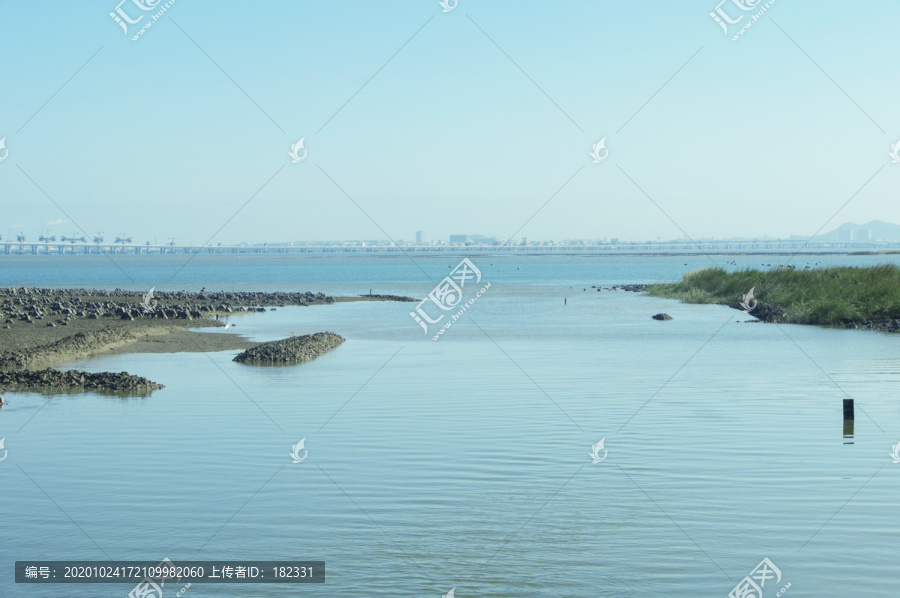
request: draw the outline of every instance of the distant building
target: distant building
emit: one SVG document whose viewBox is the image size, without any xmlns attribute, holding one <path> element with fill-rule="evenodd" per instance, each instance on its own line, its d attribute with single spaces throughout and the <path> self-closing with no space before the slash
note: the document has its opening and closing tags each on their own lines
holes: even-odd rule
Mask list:
<svg viewBox="0 0 900 598">
<path fill-rule="evenodd" d="M 868 242 L 872 240 L 872 233 L 871 229 L 857 229 L 847 228 L 838 230 L 838 240 L 841 242 Z"/>
<path fill-rule="evenodd" d="M 465 234 L 452 235 L 452 233 L 449 237 L 449 241 L 452 245 L 452 243 L 457 243 L 464 244 L 469 242 L 469 235 Z"/>
<path fill-rule="evenodd" d="M 416 234 L 416 244 L 420 245 L 424 244 L 424 232 L 422 231 L 417 231 Z"/>
</svg>

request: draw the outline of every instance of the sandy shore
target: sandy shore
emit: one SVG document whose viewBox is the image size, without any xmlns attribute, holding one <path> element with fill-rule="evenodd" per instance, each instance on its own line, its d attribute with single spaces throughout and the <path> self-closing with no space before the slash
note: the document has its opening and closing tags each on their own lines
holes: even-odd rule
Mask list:
<svg viewBox="0 0 900 598">
<path fill-rule="evenodd" d="M 245 350 L 259 345 L 240 336 L 239 318 L 229 318 L 237 321 L 235 333 L 207 334 L 188 330 L 194 328 L 225 326 L 218 318 L 265 311 L 276 307 L 323 305 L 351 301 L 417 301 L 411 298 L 379 295 L 351 297 L 332 297 L 317 293 L 199 292 L 156 292 L 149 300 L 140 292 L 118 290 L 10 288 L 0 290 L 0 371 L 6 374 L 0 378 L 0 390 L 78 391 L 86 390 L 119 392 L 132 390 L 136 383 L 127 374 L 85 377 L 88 373 L 69 370 L 78 374 L 61 377 L 54 375 L 34 376 L 34 371 L 53 367 L 63 363 L 127 353 L 211 352 L 229 350 Z M 146 381 L 148 390 L 159 386 L 157 382 Z"/>
</svg>

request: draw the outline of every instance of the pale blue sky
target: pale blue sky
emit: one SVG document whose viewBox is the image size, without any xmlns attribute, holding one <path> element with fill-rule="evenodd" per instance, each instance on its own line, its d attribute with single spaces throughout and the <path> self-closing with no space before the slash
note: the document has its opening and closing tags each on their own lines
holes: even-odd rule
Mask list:
<svg viewBox="0 0 900 598">
<path fill-rule="evenodd" d="M 0 164 L 0 235 L 18 223 L 34 239 L 45 222 L 67 218 L 52 233 L 103 231 L 108 241 L 122 230 L 141 243 L 149 240 L 203 243 L 231 218 L 212 242 L 386 238 L 362 210 L 394 239 L 411 240 L 420 228 L 430 240 L 461 232 L 507 236 L 531 219 L 518 235 L 544 239 L 617 237 L 637 240 L 680 237 L 679 226 L 693 237 L 813 234 L 865 185 L 824 230 L 846 221 L 899 220 L 900 164 L 892 164 L 887 152 L 900 137 L 900 78 L 896 74 L 898 3 L 777 2 L 735 43 L 707 16 L 717 2 L 520 1 L 507 3 L 460 0 L 456 9 L 444 14 L 437 1 L 176 2 L 138 41 L 131 41 L 108 15 L 117 2 L 93 0 L 75 3 L 1 3 L 0 32 L 5 54 L 0 67 L 0 137 L 5 136 L 9 157 Z M 607 136 L 608 160 L 594 165 L 588 154 L 592 143 Z M 289 146 L 305 135 L 308 158 L 290 164 Z M 144 14 L 129 0 L 121 7 L 130 15 Z M 738 15 L 730 0 L 723 8 Z"/>
</svg>

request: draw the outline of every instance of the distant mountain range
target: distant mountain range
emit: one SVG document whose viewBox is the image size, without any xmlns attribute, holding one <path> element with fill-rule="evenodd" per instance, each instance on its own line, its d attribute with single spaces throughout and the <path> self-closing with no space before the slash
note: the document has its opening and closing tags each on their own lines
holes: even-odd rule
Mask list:
<svg viewBox="0 0 900 598">
<path fill-rule="evenodd" d="M 842 241 L 846 242 L 889 241 L 900 241 L 900 225 L 874 220 L 865 224 L 845 223 L 834 230 L 815 237 L 815 241 Z"/>
</svg>

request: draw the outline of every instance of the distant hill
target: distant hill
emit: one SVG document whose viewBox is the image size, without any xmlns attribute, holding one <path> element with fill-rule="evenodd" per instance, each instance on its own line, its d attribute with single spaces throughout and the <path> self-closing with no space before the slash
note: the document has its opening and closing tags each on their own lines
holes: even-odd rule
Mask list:
<svg viewBox="0 0 900 598">
<path fill-rule="evenodd" d="M 843 241 L 847 242 L 886 241 L 900 241 L 900 225 L 874 220 L 865 224 L 845 223 L 834 230 L 815 237 L 816 241 Z"/>
</svg>

